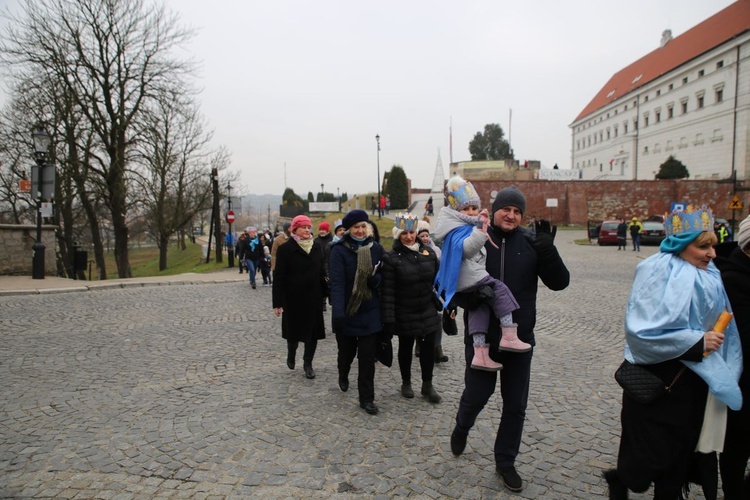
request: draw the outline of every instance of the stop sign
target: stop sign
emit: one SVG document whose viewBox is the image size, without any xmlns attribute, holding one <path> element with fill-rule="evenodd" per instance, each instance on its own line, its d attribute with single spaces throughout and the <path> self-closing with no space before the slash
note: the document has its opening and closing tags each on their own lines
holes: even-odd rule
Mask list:
<svg viewBox="0 0 750 500">
<path fill-rule="evenodd" d="M 231 210 L 229 210 L 226 214 L 226 222 L 230 224 L 232 224 L 235 220 L 235 215 L 233 211 Z"/>
</svg>

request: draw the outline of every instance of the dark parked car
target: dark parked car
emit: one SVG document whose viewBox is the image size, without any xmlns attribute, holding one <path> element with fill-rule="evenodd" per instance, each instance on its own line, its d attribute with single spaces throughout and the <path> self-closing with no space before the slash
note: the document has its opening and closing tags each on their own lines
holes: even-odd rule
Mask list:
<svg viewBox="0 0 750 500">
<path fill-rule="evenodd" d="M 644 228 L 641 231 L 641 243 L 645 245 L 651 244 L 658 245 L 666 236 L 664 224 L 662 222 L 650 221 L 646 221 L 642 223 Z"/>
<path fill-rule="evenodd" d="M 617 228 L 621 221 L 617 220 L 606 220 L 608 221 L 603 221 L 599 230 L 598 239 L 598 245 L 602 246 L 605 245 L 617 245 Z"/>
</svg>

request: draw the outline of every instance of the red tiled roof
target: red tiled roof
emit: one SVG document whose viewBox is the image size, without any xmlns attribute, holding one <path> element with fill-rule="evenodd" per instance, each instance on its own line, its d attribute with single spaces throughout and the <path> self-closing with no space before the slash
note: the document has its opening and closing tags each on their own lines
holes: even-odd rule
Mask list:
<svg viewBox="0 0 750 500">
<path fill-rule="evenodd" d="M 575 122 L 612 102 L 702 54 L 722 44 L 744 32 L 750 30 L 750 0 L 739 0 L 723 10 L 695 26 L 683 34 L 669 41 L 664 47 L 660 47 L 616 73 L 581 112 L 574 121 Z"/>
</svg>

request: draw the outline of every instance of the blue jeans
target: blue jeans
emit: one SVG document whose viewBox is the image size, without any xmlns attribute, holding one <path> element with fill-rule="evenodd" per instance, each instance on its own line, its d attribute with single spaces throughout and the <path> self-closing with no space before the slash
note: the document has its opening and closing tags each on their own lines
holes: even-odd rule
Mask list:
<svg viewBox="0 0 750 500">
<path fill-rule="evenodd" d="M 247 259 L 243 262 L 246 268 L 249 275 L 250 282 L 253 286 L 256 284 L 256 276 L 258 264 L 259 262 L 251 259 Z"/>
</svg>

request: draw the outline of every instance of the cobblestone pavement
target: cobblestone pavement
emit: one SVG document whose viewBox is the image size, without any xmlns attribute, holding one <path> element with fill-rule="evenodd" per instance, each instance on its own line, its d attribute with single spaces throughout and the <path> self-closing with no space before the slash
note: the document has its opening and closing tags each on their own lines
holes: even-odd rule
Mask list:
<svg viewBox="0 0 750 500">
<path fill-rule="evenodd" d="M 558 245 L 573 277 L 567 291 L 553 293 L 540 287 L 537 339 L 526 428 L 517 467 L 527 487 L 518 495 L 505 490 L 494 470 L 492 447 L 502 402 L 496 394 L 479 417 L 464 454 L 457 458 L 450 453 L 449 438 L 462 386 L 461 337 L 444 337 L 444 347 L 451 360 L 436 367 L 435 384 L 444 401 L 434 406 L 418 396 L 410 401 L 401 397 L 398 368 L 376 367 L 376 401 L 381 413 L 371 417 L 358 407 L 356 384 L 345 394 L 338 389 L 333 335 L 320 342 L 314 365 L 318 378 L 307 381 L 300 365 L 292 372 L 285 365 L 285 344 L 280 337 L 280 321 L 272 315 L 269 287 L 252 290 L 246 282 L 107 289 L 69 293 L 0 296 L 0 497 L 109 498 L 329 498 L 412 496 L 416 498 L 603 498 L 607 489 L 600 472 L 614 464 L 619 433 L 620 392 L 612 376 L 622 354 L 624 309 L 636 263 L 657 250 L 646 246 L 641 253 L 573 244 L 573 239 L 585 237 L 582 231 L 559 231 Z M 416 361 L 414 379 L 420 380 Z"/>
</svg>

